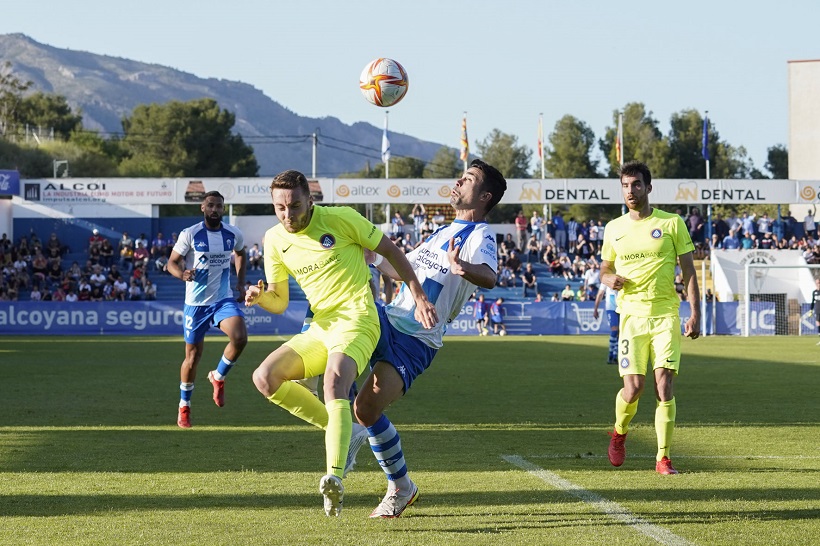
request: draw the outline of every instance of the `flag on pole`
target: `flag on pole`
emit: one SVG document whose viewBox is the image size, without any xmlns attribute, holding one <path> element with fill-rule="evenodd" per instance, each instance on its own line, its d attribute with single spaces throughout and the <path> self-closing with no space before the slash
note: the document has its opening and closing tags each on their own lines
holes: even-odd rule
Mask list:
<svg viewBox="0 0 820 546">
<path fill-rule="evenodd" d="M 538 130 L 538 154 L 539 160 L 543 160 L 543 124 L 541 115 L 539 117 Z"/>
<path fill-rule="evenodd" d="M 388 128 L 387 113 L 385 116 L 384 128 L 382 142 L 381 158 L 383 163 L 387 163 L 390 159 L 391 153 L 390 143 L 388 137 Z"/>
<path fill-rule="evenodd" d="M 623 165 L 623 114 L 619 112 L 615 148 L 616 146 L 616 158 L 619 165 Z"/>
<path fill-rule="evenodd" d="M 467 132 L 467 126 L 466 111 L 463 118 L 461 136 L 461 144 L 460 161 L 466 162 L 468 158 L 469 154 L 469 144 Z"/>
<path fill-rule="evenodd" d="M 708 140 L 708 115 L 706 115 L 703 120 L 702 141 L 702 155 L 705 161 L 709 161 Z"/>
</svg>

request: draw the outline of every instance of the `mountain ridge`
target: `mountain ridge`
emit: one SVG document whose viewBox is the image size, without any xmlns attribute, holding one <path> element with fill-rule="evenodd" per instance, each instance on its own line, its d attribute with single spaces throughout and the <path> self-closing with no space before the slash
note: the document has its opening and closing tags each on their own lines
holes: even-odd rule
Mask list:
<svg viewBox="0 0 820 546">
<path fill-rule="evenodd" d="M 232 112 L 237 120 L 233 130 L 254 148 L 260 176 L 269 176 L 286 169 L 297 169 L 309 175 L 312 171 L 312 133 L 318 132 L 317 176 L 330 177 L 361 170 L 380 161 L 382 129 L 365 122 L 345 124 L 335 117 L 311 118 L 298 115 L 250 84 L 216 78 L 204 78 L 171 67 L 101 54 L 59 48 L 38 42 L 22 33 L 0 35 L 0 62 L 10 61 L 13 74 L 21 80 L 33 82 L 31 90 L 63 95 L 74 111 L 82 115 L 85 128 L 109 134 L 122 133 L 121 120 L 139 104 L 166 103 L 173 100 L 186 101 L 202 98 L 212 98 L 224 109 Z M 392 149 L 402 148 L 404 155 L 430 161 L 442 146 L 399 133 L 390 133 Z M 332 145 L 323 146 L 322 135 L 333 139 Z"/>
</svg>

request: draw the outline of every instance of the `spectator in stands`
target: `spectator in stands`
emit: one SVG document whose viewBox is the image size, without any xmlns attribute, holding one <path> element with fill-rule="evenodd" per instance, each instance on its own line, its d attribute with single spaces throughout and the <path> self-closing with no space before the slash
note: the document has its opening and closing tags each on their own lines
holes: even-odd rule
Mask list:
<svg viewBox="0 0 820 546">
<path fill-rule="evenodd" d="M 743 237 L 740 241 L 740 247 L 744 250 L 748 250 L 753 248 L 754 243 L 751 232 L 745 230 Z"/>
<path fill-rule="evenodd" d="M 104 289 L 104 283 L 103 285 L 93 286 L 90 295 L 90 301 L 95 302 L 100 302 L 105 300 Z"/>
<path fill-rule="evenodd" d="M 561 301 L 573 301 L 575 298 L 575 293 L 572 288 L 570 284 L 566 284 L 565 287 L 561 293 Z"/>
<path fill-rule="evenodd" d="M 13 244 L 12 242 L 4 232 L 0 238 L 0 253 L 6 254 L 10 254 Z"/>
<path fill-rule="evenodd" d="M 13 269 L 18 273 L 24 270 L 27 270 L 29 266 L 29 263 L 25 261 L 22 257 L 18 255 L 17 260 L 14 261 L 12 265 Z"/>
<path fill-rule="evenodd" d="M 697 207 L 693 207 L 687 219 L 688 230 L 693 243 L 704 243 L 704 221 Z"/>
<path fill-rule="evenodd" d="M 602 248 L 605 230 L 605 225 L 600 219 L 597 222 L 598 231 L 597 229 L 597 236 L 596 253 L 600 253 Z"/>
<path fill-rule="evenodd" d="M 417 244 L 422 238 L 423 227 L 426 221 L 426 211 L 424 205 L 418 203 L 414 205 L 411 213 L 413 221 L 413 234 L 414 240 Z"/>
<path fill-rule="evenodd" d="M 30 293 L 30 300 L 38 302 L 42 300 L 42 294 L 38 285 L 35 284 L 32 289 Z"/>
<path fill-rule="evenodd" d="M 556 254 L 548 261 L 551 276 L 558 277 L 563 275 L 563 268 L 559 258 Z"/>
<path fill-rule="evenodd" d="M 166 254 L 166 258 L 170 258 L 170 256 L 174 246 L 176 245 L 178 237 L 178 235 L 176 232 L 172 232 L 171 237 L 168 241 Z"/>
<path fill-rule="evenodd" d="M 115 251 L 109 239 L 105 239 L 99 248 L 98 262 L 104 269 L 108 269 L 114 264 L 114 255 Z M 96 255 L 96 253 L 89 252 L 89 255 Z"/>
<path fill-rule="evenodd" d="M 151 259 L 155 261 L 157 259 L 162 256 L 166 256 L 168 241 L 164 236 L 162 232 L 158 232 L 156 236 L 152 239 L 150 247 L 150 255 Z"/>
<path fill-rule="evenodd" d="M 572 263 L 567 254 L 562 254 L 559 256 L 559 260 L 562 270 L 562 276 L 567 280 L 573 280 L 573 274 Z"/>
<path fill-rule="evenodd" d="M 516 249 L 515 243 L 513 239 L 512 234 L 507 233 L 504 239 L 499 247 L 499 256 L 500 258 L 499 263 L 506 264 L 507 259 L 509 259 L 510 253 Z"/>
<path fill-rule="evenodd" d="M 567 249 L 567 226 L 563 218 L 561 211 L 557 211 L 552 220 L 555 234 L 554 236 L 557 249 Z"/>
<path fill-rule="evenodd" d="M 712 250 L 718 250 L 722 249 L 723 245 L 717 233 L 713 233 L 711 238 L 710 245 L 710 255 Z"/>
<path fill-rule="evenodd" d="M 599 228 L 597 223 L 593 220 L 590 221 L 588 236 L 588 242 L 591 250 L 590 255 L 592 255 L 596 253 L 598 249 L 597 245 Z"/>
<path fill-rule="evenodd" d="M 151 301 L 156 300 L 157 290 L 156 285 L 153 284 L 150 279 L 145 279 L 145 285 L 144 292 L 146 300 Z"/>
<path fill-rule="evenodd" d="M 763 233 L 761 238 L 758 242 L 758 248 L 766 250 L 770 250 L 775 248 L 775 242 L 773 238 L 773 235 L 771 231 Z"/>
<path fill-rule="evenodd" d="M 523 295 L 525 298 L 528 297 L 528 289 L 532 290 L 534 294 L 538 294 L 538 288 L 537 277 L 532 265 L 532 263 L 527 263 L 525 270 L 522 276 L 523 286 Z"/>
<path fill-rule="evenodd" d="M 122 277 L 119 274 L 113 284 L 113 288 L 111 294 L 112 300 L 125 301 L 129 286 Z"/>
<path fill-rule="evenodd" d="M 60 259 L 65 252 L 65 249 L 58 238 L 56 233 L 52 233 L 46 243 L 45 248 L 45 253 L 49 259 Z"/>
<path fill-rule="evenodd" d="M 815 220 L 816 208 L 817 207 L 809 208 L 809 209 L 804 219 L 803 226 L 805 235 L 813 239 L 817 239 L 817 225 Z"/>
<path fill-rule="evenodd" d="M 515 275 L 512 270 L 508 265 L 503 265 L 499 264 L 499 268 L 498 285 L 502 287 L 515 287 Z"/>
<path fill-rule="evenodd" d="M 680 301 L 686 301 L 686 288 L 683 282 L 681 274 L 676 274 L 674 280 L 674 287 L 678 297 L 679 297 Z"/>
<path fill-rule="evenodd" d="M 143 247 L 145 247 L 147 250 L 149 246 L 149 242 L 145 233 L 140 233 L 139 237 L 135 238 L 134 241 L 135 248 L 137 243 L 141 243 Z"/>
<path fill-rule="evenodd" d="M 583 278 L 586 268 L 587 261 L 578 254 L 576 254 L 573 260 L 572 265 L 572 273 L 575 278 Z"/>
<path fill-rule="evenodd" d="M 772 220 L 769 218 L 768 213 L 764 212 L 760 218 L 757 221 L 758 232 L 761 236 L 772 231 Z"/>
<path fill-rule="evenodd" d="M 719 241 L 723 241 L 728 234 L 731 229 L 727 222 L 723 219 L 721 214 L 716 214 L 715 218 L 711 221 L 711 231 L 712 235 L 717 234 Z"/>
<path fill-rule="evenodd" d="M 740 248 L 740 242 L 736 235 L 736 232 L 734 228 L 729 230 L 728 234 L 722 241 L 722 248 L 726 250 L 735 250 Z"/>
<path fill-rule="evenodd" d="M 137 280 L 132 278 L 128 291 L 128 299 L 132 301 L 137 301 L 141 300 L 142 295 L 142 291 Z"/>
<path fill-rule="evenodd" d="M 584 289 L 590 299 L 595 299 L 600 287 L 600 271 L 597 262 L 592 262 L 585 271 L 584 276 Z"/>
<path fill-rule="evenodd" d="M 516 229 L 516 249 L 523 250 L 526 246 L 528 229 L 529 223 L 524 214 L 523 210 L 519 210 L 517 215 L 514 221 Z"/>
<path fill-rule="evenodd" d="M 391 231 L 392 235 L 399 239 L 403 238 L 404 234 L 404 230 L 405 222 L 400 212 L 396 211 L 391 221 Z"/>
<path fill-rule="evenodd" d="M 439 227 L 445 223 L 446 219 L 444 214 L 441 209 L 436 209 L 433 214 L 432 218 L 433 230 L 434 232 Z"/>
<path fill-rule="evenodd" d="M 134 243 L 132 238 L 128 234 L 127 232 L 123 232 L 122 236 L 119 242 L 117 251 L 120 257 L 120 266 L 123 271 L 130 271 L 133 264 Z"/>
<path fill-rule="evenodd" d="M 404 234 L 404 238 L 401 241 L 401 247 L 404 253 L 406 254 L 414 250 L 415 246 L 414 242 L 413 244 L 412 234 L 408 232 Z"/>
<path fill-rule="evenodd" d="M 58 286 L 62 280 L 63 274 L 62 270 L 58 261 L 53 261 L 48 269 L 46 280 L 47 282 L 46 287 Z"/>
<path fill-rule="evenodd" d="M 558 293 L 556 291 L 552 296 L 550 301 L 553 302 L 557 302 L 561 301 L 561 299 Z"/>
<path fill-rule="evenodd" d="M 32 260 L 31 250 L 28 244 L 27 238 L 24 236 L 21 238 L 17 248 L 17 252 L 18 256 L 28 263 Z"/>
<path fill-rule="evenodd" d="M 44 255 L 38 250 L 31 262 L 32 276 L 35 283 L 40 284 L 44 282 L 47 274 L 48 262 Z"/>
<path fill-rule="evenodd" d="M 534 260 L 537 264 L 539 262 L 540 246 L 539 242 L 534 234 L 530 236 L 528 241 L 526 250 L 527 254 L 527 262 L 529 263 Z"/>
<path fill-rule="evenodd" d="M 78 297 L 76 293 L 73 289 L 70 289 L 66 295 L 64 301 L 67 302 L 71 303 L 76 302 L 78 301 Z"/>
<path fill-rule="evenodd" d="M 52 294 L 52 301 L 57 302 L 61 302 L 65 301 L 66 294 L 62 287 L 58 285 L 54 290 Z"/>
<path fill-rule="evenodd" d="M 576 256 L 580 256 L 584 260 L 588 260 L 593 253 L 593 249 L 583 233 L 579 233 L 578 236 L 575 249 Z"/>
<path fill-rule="evenodd" d="M 140 267 L 144 268 L 147 264 L 150 256 L 150 254 L 148 250 L 141 240 L 135 241 L 136 247 L 133 253 L 133 264 L 134 268 Z"/>
<path fill-rule="evenodd" d="M 510 268 L 515 278 L 519 277 L 521 273 L 523 263 L 522 263 L 517 251 L 511 251 L 508 259 L 505 265 Z"/>
<path fill-rule="evenodd" d="M 90 252 L 91 248 L 95 247 L 100 248 L 104 242 L 105 238 L 100 234 L 98 229 L 94 228 L 88 242 L 88 251 Z"/>
<path fill-rule="evenodd" d="M 94 265 L 94 271 L 88 279 L 93 289 L 95 287 L 102 287 L 105 283 L 107 279 L 105 275 L 102 270 L 102 266 L 98 265 Z"/>
<path fill-rule="evenodd" d="M 542 240 L 546 226 L 543 217 L 542 218 L 537 210 L 533 210 L 531 219 L 530 220 L 530 232 L 532 237 L 535 237 L 536 242 L 540 244 Z"/>
<path fill-rule="evenodd" d="M 248 266 L 249 270 L 259 270 L 261 266 L 262 257 L 263 255 L 258 243 L 254 243 L 253 246 L 248 249 L 247 257 L 248 259 Z"/>
</svg>

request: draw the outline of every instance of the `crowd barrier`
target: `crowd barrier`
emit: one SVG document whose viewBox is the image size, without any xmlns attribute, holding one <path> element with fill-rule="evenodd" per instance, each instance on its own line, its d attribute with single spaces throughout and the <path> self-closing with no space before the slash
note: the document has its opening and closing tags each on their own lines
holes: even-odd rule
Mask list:
<svg viewBox="0 0 820 546">
<path fill-rule="evenodd" d="M 182 305 L 156 302 L 0 302 L 0 336 L 31 335 L 168 335 L 181 336 L 183 320 Z M 526 302 L 503 303 L 504 321 L 509 335 L 608 335 L 610 330 L 605 313 L 601 312 L 596 320 L 593 315 L 593 304 L 589 302 Z M 307 301 L 292 301 L 283 315 L 273 315 L 258 307 L 245 309 L 249 335 L 291 335 L 300 332 L 307 309 Z M 703 311 L 707 317 L 707 334 L 740 335 L 743 323 L 740 304 L 736 302 L 716 302 Z M 751 302 L 751 335 L 774 335 L 776 331 L 776 311 L 774 302 Z M 448 327 L 448 335 L 479 335 L 473 315 L 474 304 L 468 303 Z M 808 304 L 802 304 L 799 329 L 801 335 L 815 334 L 816 328 Z M 689 317 L 690 309 L 686 302 L 679 307 L 682 323 Z M 222 335 L 215 327 L 210 333 Z"/>
</svg>

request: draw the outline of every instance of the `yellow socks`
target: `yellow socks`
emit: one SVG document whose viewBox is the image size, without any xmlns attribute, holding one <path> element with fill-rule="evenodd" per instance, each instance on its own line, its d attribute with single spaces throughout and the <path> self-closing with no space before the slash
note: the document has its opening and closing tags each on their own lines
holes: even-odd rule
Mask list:
<svg viewBox="0 0 820 546">
<path fill-rule="evenodd" d="M 273 403 L 281 407 L 297 417 L 313 425 L 326 430 L 328 426 L 328 412 L 325 406 L 308 389 L 297 383 L 290 381 L 285 381 L 274 394 L 267 398 Z"/>
<path fill-rule="evenodd" d="M 658 452 L 655 460 L 661 460 L 664 456 L 669 457 L 670 448 L 675 425 L 676 413 L 676 402 L 674 398 L 671 400 L 658 403 L 656 408 L 655 417 L 655 426 L 658 444 Z"/>
<path fill-rule="evenodd" d="M 325 438 L 327 463 L 327 474 L 332 474 L 340 478 L 343 478 L 352 431 L 352 418 L 349 399 L 335 399 L 325 403 L 328 418 Z"/>
<path fill-rule="evenodd" d="M 630 404 L 625 401 L 622 396 L 623 390 L 620 390 L 616 396 L 616 408 L 615 431 L 619 434 L 626 434 L 628 429 L 628 425 L 636 414 L 638 406 L 638 400 Z"/>
</svg>

